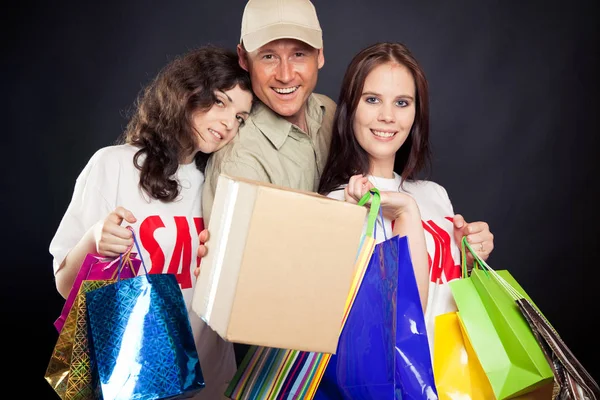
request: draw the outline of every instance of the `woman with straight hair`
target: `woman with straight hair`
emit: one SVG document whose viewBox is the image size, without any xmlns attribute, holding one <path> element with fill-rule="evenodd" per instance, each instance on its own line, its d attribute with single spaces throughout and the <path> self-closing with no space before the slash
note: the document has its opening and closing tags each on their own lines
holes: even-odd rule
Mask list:
<svg viewBox="0 0 600 400">
<path fill-rule="evenodd" d="M 417 177 L 430 166 L 428 83 L 422 68 L 406 46 L 400 43 L 377 43 L 362 50 L 353 58 L 344 76 L 334 123 L 330 153 L 320 181 L 318 192 L 330 197 L 355 203 L 373 186 L 380 190 L 384 220 L 376 225 L 376 238 L 379 243 L 385 238 L 384 230 L 388 237 L 396 235 L 407 236 L 421 300 L 430 330 L 430 341 L 433 331 L 432 321 L 436 315 L 456 310 L 456 306 L 446 285 L 440 285 L 447 290 L 439 290 L 439 284 L 458 278 L 461 272 L 459 242 L 464 235 L 481 258 L 487 259 L 494 247 L 493 236 L 486 222 L 466 223 L 462 216 L 454 213 L 452 204 L 446 191 L 440 184 Z M 473 259 L 469 257 L 468 262 L 472 266 Z"/>
</svg>

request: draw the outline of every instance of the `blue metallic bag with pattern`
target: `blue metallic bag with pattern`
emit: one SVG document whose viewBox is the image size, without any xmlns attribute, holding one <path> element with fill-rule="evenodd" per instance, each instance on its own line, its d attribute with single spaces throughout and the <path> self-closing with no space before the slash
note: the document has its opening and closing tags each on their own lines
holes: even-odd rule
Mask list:
<svg viewBox="0 0 600 400">
<path fill-rule="evenodd" d="M 100 390 L 104 400 L 126 399 L 131 400 L 183 399 L 197 394 L 205 385 L 182 292 L 173 274 L 148 274 L 142 258 L 142 264 L 146 274 L 125 280 L 117 279 L 116 283 L 86 293 L 88 320 L 88 335 L 93 371 L 99 381 Z M 137 240 L 134 235 L 135 244 L 141 254 Z"/>
</svg>

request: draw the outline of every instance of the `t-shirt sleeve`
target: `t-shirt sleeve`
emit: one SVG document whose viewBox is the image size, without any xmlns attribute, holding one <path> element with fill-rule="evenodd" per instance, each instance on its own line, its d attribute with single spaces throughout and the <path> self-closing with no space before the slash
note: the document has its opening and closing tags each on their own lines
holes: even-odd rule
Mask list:
<svg viewBox="0 0 600 400">
<path fill-rule="evenodd" d="M 326 195 L 328 196 L 327 197 L 338 200 L 345 201 L 345 194 L 344 192 L 345 188 L 345 184 L 344 187 L 335 190 Z"/>
<path fill-rule="evenodd" d="M 96 153 L 90 160 L 77 178 L 71 200 L 55 234 L 50 244 L 49 250 L 53 258 L 53 266 L 55 274 L 66 256 L 92 226 L 98 221 L 104 219 L 116 206 L 110 203 L 106 198 L 114 198 L 110 192 L 117 186 L 118 178 L 118 165 L 108 166 L 106 162 Z"/>
<path fill-rule="evenodd" d="M 445 209 L 447 209 L 450 216 L 454 216 L 454 212 L 452 203 L 446 190 L 444 187 L 438 184 L 435 184 L 435 189 L 438 194 Z"/>
</svg>

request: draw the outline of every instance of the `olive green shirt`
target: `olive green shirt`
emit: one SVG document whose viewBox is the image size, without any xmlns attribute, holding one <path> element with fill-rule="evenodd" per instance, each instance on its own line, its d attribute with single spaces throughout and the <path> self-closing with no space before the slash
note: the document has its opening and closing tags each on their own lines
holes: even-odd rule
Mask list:
<svg viewBox="0 0 600 400">
<path fill-rule="evenodd" d="M 312 93 L 308 99 L 306 111 L 308 132 L 304 132 L 260 102 L 254 105 L 250 116 L 240 129 L 239 133 L 230 143 L 210 157 L 205 173 L 205 181 L 202 197 L 202 214 L 207 227 L 211 211 L 218 178 L 221 173 L 231 176 L 245 178 L 269 183 L 298 190 L 316 191 L 327 159 L 331 140 L 332 127 L 336 104 L 326 96 Z"/>
</svg>

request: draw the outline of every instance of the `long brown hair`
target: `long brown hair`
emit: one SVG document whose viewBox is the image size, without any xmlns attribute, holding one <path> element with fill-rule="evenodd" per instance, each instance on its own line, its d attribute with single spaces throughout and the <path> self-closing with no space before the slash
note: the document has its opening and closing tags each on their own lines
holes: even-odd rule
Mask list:
<svg viewBox="0 0 600 400">
<path fill-rule="evenodd" d="M 334 120 L 329 156 L 320 181 L 318 192 L 325 195 L 347 183 L 352 175 L 369 174 L 369 160 L 367 152 L 361 147 L 355 136 L 353 125 L 355 114 L 367 76 L 377 66 L 391 62 L 401 64 L 409 69 L 415 81 L 416 93 L 416 110 L 415 119 L 408 137 L 395 156 L 394 171 L 402 176 L 402 181 L 415 179 L 417 173 L 430 165 L 428 84 L 422 69 L 407 47 L 400 43 L 377 43 L 362 50 L 354 57 L 348 67 L 343 79 Z"/>
<path fill-rule="evenodd" d="M 174 59 L 161 70 L 156 77 L 140 94 L 135 104 L 135 111 L 123 135 L 123 141 L 141 148 L 134 157 L 134 164 L 140 171 L 140 186 L 153 198 L 164 201 L 173 201 L 179 194 L 180 189 L 179 182 L 173 177 L 182 159 L 193 151 L 196 141 L 192 121 L 193 114 L 197 111 L 208 111 L 217 100 L 214 94 L 216 90 L 227 91 L 238 85 L 245 90 L 252 91 L 248 73 L 239 66 L 236 53 L 212 46 L 206 46 L 191 51 Z M 194 160 L 199 170 L 204 171 L 209 155 L 198 151 Z"/>
</svg>

